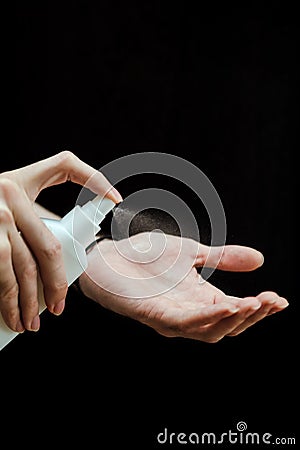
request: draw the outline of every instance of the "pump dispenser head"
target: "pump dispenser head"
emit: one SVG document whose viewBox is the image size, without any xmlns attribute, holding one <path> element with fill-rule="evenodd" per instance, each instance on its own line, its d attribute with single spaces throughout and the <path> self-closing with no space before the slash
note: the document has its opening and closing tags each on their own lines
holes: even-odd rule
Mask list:
<svg viewBox="0 0 300 450">
<path fill-rule="evenodd" d="M 107 214 L 115 207 L 115 203 L 111 200 L 104 197 L 96 196 L 94 199 L 89 201 L 82 206 L 82 210 L 85 214 L 91 220 L 96 224 L 99 225 Z"/>
<path fill-rule="evenodd" d="M 100 230 L 100 224 L 108 213 L 115 207 L 115 203 L 111 200 L 97 195 L 95 198 L 89 201 L 82 206 L 78 205 L 61 219 L 61 223 L 73 237 L 75 244 L 78 243 L 85 248 L 94 240 L 95 236 Z"/>
</svg>

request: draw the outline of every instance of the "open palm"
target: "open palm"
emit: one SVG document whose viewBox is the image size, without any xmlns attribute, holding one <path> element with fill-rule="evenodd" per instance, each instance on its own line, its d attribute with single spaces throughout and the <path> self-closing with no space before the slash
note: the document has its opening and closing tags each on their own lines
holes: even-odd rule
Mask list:
<svg viewBox="0 0 300 450">
<path fill-rule="evenodd" d="M 179 336 L 209 342 L 217 342 L 225 336 L 238 334 L 266 316 L 284 309 L 289 303 L 275 292 L 264 292 L 255 297 L 238 298 L 226 294 L 201 277 L 200 270 L 203 266 L 229 271 L 251 271 L 261 266 L 263 259 L 261 253 L 252 248 L 235 245 L 229 245 L 222 247 L 208 247 L 191 239 L 157 233 L 144 232 L 120 241 L 104 240 L 94 247 L 88 256 L 89 264 L 87 271 L 81 276 L 80 284 L 85 295 L 109 309 L 137 320 L 151 327 L 161 334 L 170 337 Z"/>
</svg>

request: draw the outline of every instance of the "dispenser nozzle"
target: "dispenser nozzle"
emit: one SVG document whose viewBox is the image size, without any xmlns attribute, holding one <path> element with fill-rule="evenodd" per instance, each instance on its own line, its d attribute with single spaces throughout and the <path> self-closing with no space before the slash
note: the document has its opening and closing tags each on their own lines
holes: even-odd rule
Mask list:
<svg viewBox="0 0 300 450">
<path fill-rule="evenodd" d="M 98 196 L 97 195 L 94 199 L 89 201 L 82 206 L 82 210 L 84 214 L 88 216 L 91 221 L 97 225 L 99 225 L 102 221 L 104 217 L 105 216 L 114 208 L 116 204 L 111 200 L 104 197 Z"/>
</svg>

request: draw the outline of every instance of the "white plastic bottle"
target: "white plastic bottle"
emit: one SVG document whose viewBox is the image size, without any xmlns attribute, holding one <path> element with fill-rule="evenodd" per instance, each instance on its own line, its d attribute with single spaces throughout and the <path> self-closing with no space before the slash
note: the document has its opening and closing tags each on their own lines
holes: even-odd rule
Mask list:
<svg viewBox="0 0 300 450">
<path fill-rule="evenodd" d="M 113 201 L 106 198 L 96 196 L 94 199 L 89 201 L 82 206 L 77 205 L 60 220 L 52 219 L 42 219 L 47 226 L 60 242 L 62 246 L 62 251 L 68 285 L 69 286 L 82 274 L 87 267 L 86 247 L 94 241 L 96 235 L 100 230 L 100 224 L 108 213 L 116 205 Z M 0 351 L 14 338 L 20 334 L 11 330 L 5 323 L 0 313 Z M 39 294 L 39 308 L 40 314 L 46 307 L 44 300 L 41 279 L 38 280 Z"/>
</svg>

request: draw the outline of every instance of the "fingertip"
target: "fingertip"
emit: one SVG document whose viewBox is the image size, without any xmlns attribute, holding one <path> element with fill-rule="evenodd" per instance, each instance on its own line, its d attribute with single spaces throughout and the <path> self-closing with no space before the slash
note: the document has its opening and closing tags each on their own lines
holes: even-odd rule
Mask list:
<svg viewBox="0 0 300 450">
<path fill-rule="evenodd" d="M 123 201 L 123 198 L 119 192 L 118 190 L 113 187 L 111 190 L 112 196 L 114 197 L 113 200 L 114 201 L 118 204 L 119 203 Z"/>
<path fill-rule="evenodd" d="M 115 188 L 111 187 L 110 189 L 105 192 L 104 197 L 105 198 L 110 200 L 114 202 L 116 205 L 122 202 L 123 200 L 122 196 L 121 195 Z"/>
<path fill-rule="evenodd" d="M 261 267 L 264 263 L 264 256 L 261 252 L 257 251 L 258 259 L 258 267 Z"/>
<path fill-rule="evenodd" d="M 276 292 L 272 291 L 263 291 L 257 295 L 257 299 L 262 302 L 278 301 L 280 298 L 278 294 Z"/>
<path fill-rule="evenodd" d="M 20 334 L 25 332 L 25 328 L 21 320 L 19 320 L 16 325 L 16 332 L 20 333 Z"/>
<path fill-rule="evenodd" d="M 65 300 L 61 300 L 60 302 L 55 305 L 52 311 L 53 313 L 54 314 L 58 316 L 59 315 L 61 315 L 65 307 Z"/>
<path fill-rule="evenodd" d="M 264 263 L 264 255 L 259 251 L 255 249 L 248 247 L 248 251 L 247 249 L 248 254 L 244 261 L 245 266 L 244 269 L 246 271 L 250 271 L 255 270 L 262 266 Z"/>
<path fill-rule="evenodd" d="M 32 321 L 31 324 L 31 328 L 30 326 L 31 331 L 37 332 L 39 330 L 40 326 L 40 319 L 39 315 L 36 315 Z"/>
<path fill-rule="evenodd" d="M 264 262 L 264 258 L 263 254 L 259 251 L 253 248 L 239 245 L 226 245 L 222 253 L 215 251 L 213 254 L 212 252 L 210 260 L 214 255 L 215 259 L 215 264 L 219 269 L 227 271 L 242 272 L 252 271 L 260 267 Z"/>
<path fill-rule="evenodd" d="M 289 302 L 285 299 L 282 300 L 284 300 L 284 304 L 280 305 L 284 308 L 285 308 L 289 306 Z"/>
<path fill-rule="evenodd" d="M 281 310 L 284 309 L 289 306 L 289 302 L 285 299 L 286 298 L 280 297 L 280 304 L 278 306 Z"/>
</svg>

